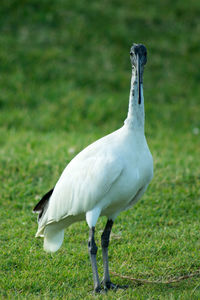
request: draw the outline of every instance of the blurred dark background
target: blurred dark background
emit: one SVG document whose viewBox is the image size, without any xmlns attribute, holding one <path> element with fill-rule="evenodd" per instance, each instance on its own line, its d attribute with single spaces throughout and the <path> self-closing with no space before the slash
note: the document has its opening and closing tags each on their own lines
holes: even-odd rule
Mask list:
<svg viewBox="0 0 200 300">
<path fill-rule="evenodd" d="M 100 126 L 106 130 L 119 127 L 125 118 L 127 111 L 131 70 L 129 58 L 129 50 L 132 43 L 144 43 L 148 50 L 148 62 L 144 76 L 145 102 L 148 119 L 148 129 L 154 134 L 160 127 L 180 131 L 188 130 L 197 132 L 199 127 L 200 57 L 199 51 L 200 21 L 200 4 L 199 0 L 183 1 L 164 0 L 159 2 L 143 0 L 139 1 L 126 0 L 104 1 L 83 1 L 62 0 L 52 1 L 48 0 L 10 1 L 2 0 L 0 8 L 0 126 L 7 128 L 38 130 L 42 131 L 61 130 L 88 130 Z"/>
</svg>

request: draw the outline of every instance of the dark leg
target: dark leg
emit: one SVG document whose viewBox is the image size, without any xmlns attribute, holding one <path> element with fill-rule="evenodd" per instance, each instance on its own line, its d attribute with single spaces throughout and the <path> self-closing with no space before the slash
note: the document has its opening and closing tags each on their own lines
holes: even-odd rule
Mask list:
<svg viewBox="0 0 200 300">
<path fill-rule="evenodd" d="M 104 289 L 112 289 L 123 288 L 127 288 L 127 286 L 122 286 L 116 285 L 111 282 L 109 272 L 108 253 L 109 240 L 111 231 L 113 225 L 113 221 L 112 220 L 108 220 L 107 222 L 104 230 L 101 237 L 101 243 L 102 247 L 103 259 L 104 273 L 102 282 L 104 286 Z"/>
<path fill-rule="evenodd" d="M 101 237 L 101 242 L 103 258 L 103 262 L 104 270 L 103 279 L 102 283 L 103 283 L 105 289 L 110 288 L 111 281 L 110 280 L 109 270 L 108 255 L 108 251 L 109 241 L 111 230 L 113 225 L 113 221 L 112 220 L 108 220 L 107 222 L 104 230 Z"/>
<path fill-rule="evenodd" d="M 98 273 L 96 259 L 97 247 L 94 239 L 95 227 L 91 227 L 93 228 L 90 228 L 89 236 L 88 247 L 90 257 L 92 268 L 93 273 L 94 289 L 95 292 L 98 293 L 101 291 L 101 288 Z"/>
</svg>

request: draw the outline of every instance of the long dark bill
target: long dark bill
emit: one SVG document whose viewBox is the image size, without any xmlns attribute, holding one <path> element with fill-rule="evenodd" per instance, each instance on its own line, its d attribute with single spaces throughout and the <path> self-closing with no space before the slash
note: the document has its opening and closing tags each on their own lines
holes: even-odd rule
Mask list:
<svg viewBox="0 0 200 300">
<path fill-rule="evenodd" d="M 141 80 L 140 76 L 141 78 L 140 66 L 140 62 L 139 53 L 137 53 L 137 69 L 138 83 L 138 104 L 141 104 Z"/>
</svg>

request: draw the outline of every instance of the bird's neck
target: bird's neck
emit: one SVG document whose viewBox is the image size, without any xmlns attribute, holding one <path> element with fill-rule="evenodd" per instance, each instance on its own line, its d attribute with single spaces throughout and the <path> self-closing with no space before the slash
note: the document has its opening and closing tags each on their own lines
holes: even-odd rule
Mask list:
<svg viewBox="0 0 200 300">
<path fill-rule="evenodd" d="M 125 125 L 133 129 L 139 129 L 144 132 L 144 105 L 143 88 L 143 84 L 141 84 L 141 102 L 139 105 L 138 100 L 138 92 L 137 76 L 135 71 L 133 68 L 132 73 L 131 84 L 129 100 L 129 105 L 127 118 L 124 123 L 125 123 Z"/>
</svg>

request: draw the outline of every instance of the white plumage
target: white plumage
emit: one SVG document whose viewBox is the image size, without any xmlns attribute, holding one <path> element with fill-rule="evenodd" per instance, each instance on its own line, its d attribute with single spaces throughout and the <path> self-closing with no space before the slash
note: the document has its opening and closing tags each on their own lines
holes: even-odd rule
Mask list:
<svg viewBox="0 0 200 300">
<path fill-rule="evenodd" d="M 52 195 L 50 199 L 46 213 L 41 218 L 36 236 L 43 235 L 48 224 L 55 223 L 56 227 L 58 222 L 72 216 L 71 223 L 77 221 L 85 219 L 85 214 L 90 211 L 95 211 L 88 222 L 90 227 L 95 226 L 96 222 L 92 223 L 96 216 L 96 207 L 100 208 L 98 213 L 114 220 L 121 211 L 124 210 L 133 203 L 138 191 L 142 194 L 152 177 L 152 159 L 144 135 L 134 132 L 126 123 L 122 128 L 90 145 L 81 152 L 67 165 L 55 187 Z"/>
<path fill-rule="evenodd" d="M 135 49 L 142 45 L 134 45 L 134 57 L 130 57 L 133 67 L 128 116 L 122 128 L 98 140 L 87 147 L 76 156 L 66 167 L 56 185 L 50 198 L 40 210 L 34 210 L 40 213 L 38 230 L 35 236 L 40 236 L 44 237 L 44 247 L 46 251 L 54 252 L 58 250 L 63 242 L 64 234 L 64 229 L 74 222 L 87 219 L 86 220 L 90 228 L 95 226 L 99 216 L 105 216 L 110 220 L 114 221 L 120 212 L 130 208 L 142 196 L 153 176 L 153 162 L 151 154 L 148 147 L 144 133 L 144 106 L 143 87 L 139 75 L 143 75 L 143 67 L 146 62 L 142 61 L 143 50 L 138 49 L 138 56 L 141 60 L 140 65 L 141 70 L 136 69 L 137 61 L 137 52 Z"/>
</svg>

